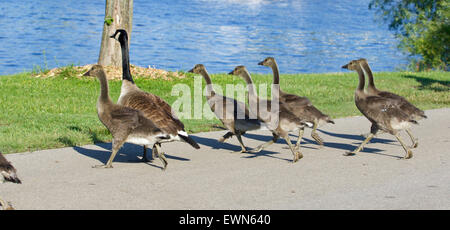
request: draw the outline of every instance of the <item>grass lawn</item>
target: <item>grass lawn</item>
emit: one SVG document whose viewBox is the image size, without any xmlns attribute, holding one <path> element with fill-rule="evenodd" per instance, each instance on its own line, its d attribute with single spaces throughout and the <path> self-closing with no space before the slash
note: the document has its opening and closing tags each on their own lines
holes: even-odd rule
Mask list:
<svg viewBox="0 0 450 230">
<path fill-rule="evenodd" d="M 97 142 L 107 142 L 111 140 L 111 136 L 98 119 L 96 111 L 96 103 L 99 93 L 100 87 L 97 79 L 80 79 L 70 75 L 71 71 L 65 71 L 63 74 L 48 78 L 33 78 L 30 73 L 25 73 L 0 77 L 0 151 L 7 153 L 30 151 L 69 146 L 82 145 Z M 356 73 L 347 71 L 342 73 L 316 74 L 281 74 L 281 87 L 284 91 L 308 97 L 317 108 L 334 118 L 361 115 L 355 106 L 353 96 L 358 81 Z M 374 72 L 376 84 L 379 89 L 391 91 L 403 96 L 420 108 L 425 110 L 450 106 L 450 72 L 427 72 L 421 73 L 399 72 Z M 171 95 L 173 85 L 180 83 L 189 85 L 193 96 L 194 75 L 188 73 L 189 77 L 170 81 L 140 78 L 135 79 L 136 84 L 142 89 L 155 94 L 161 97 L 171 104 L 179 97 Z M 189 133 L 215 130 L 214 125 L 222 126 L 217 119 L 208 120 L 204 119 L 182 119 Z M 225 92 L 225 84 L 244 84 L 244 81 L 237 77 L 224 74 L 212 74 L 213 84 L 220 85 Z M 117 101 L 120 91 L 121 81 L 109 81 L 110 93 L 113 100 Z M 270 87 L 272 76 L 268 68 L 268 75 L 256 74 L 252 75 L 256 84 L 266 83 Z"/>
</svg>

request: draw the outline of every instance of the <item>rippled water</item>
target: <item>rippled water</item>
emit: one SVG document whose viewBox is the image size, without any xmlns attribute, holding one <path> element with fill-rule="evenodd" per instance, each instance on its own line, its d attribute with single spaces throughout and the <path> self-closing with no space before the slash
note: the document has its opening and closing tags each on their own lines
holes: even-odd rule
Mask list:
<svg viewBox="0 0 450 230">
<path fill-rule="evenodd" d="M 369 0 L 294 0 L 290 1 L 248 0 L 164 0 L 134 0 L 133 30 L 131 36 L 130 55 L 131 63 L 141 66 L 149 66 L 170 70 L 188 70 L 198 63 L 203 63 L 211 73 L 231 71 L 236 65 L 246 65 L 250 71 L 261 72 L 269 72 L 267 68 L 256 65 L 267 56 L 277 57 L 281 72 L 287 73 L 320 72 L 339 72 L 342 65 L 355 58 L 366 57 L 375 71 L 392 71 L 406 63 L 406 56 L 396 49 L 396 41 L 392 34 L 382 22 L 376 21 L 374 12 L 368 10 Z M 46 0 L 38 0 L 6 1 L 1 0 L 0 7 L 0 75 L 32 70 L 35 65 L 50 68 L 72 64 L 81 65 L 95 63 L 98 58 L 104 15 L 105 1 L 75 0 L 56 1 Z"/>
</svg>

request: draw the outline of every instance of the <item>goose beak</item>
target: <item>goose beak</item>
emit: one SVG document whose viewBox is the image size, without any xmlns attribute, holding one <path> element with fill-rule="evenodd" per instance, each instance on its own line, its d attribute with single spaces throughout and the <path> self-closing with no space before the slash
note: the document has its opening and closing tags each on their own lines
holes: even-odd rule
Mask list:
<svg viewBox="0 0 450 230">
<path fill-rule="evenodd" d="M 264 61 L 262 61 L 257 64 L 259 65 L 263 65 Z"/>
<path fill-rule="evenodd" d="M 347 69 L 348 69 L 348 64 L 347 64 L 343 66 L 342 67 L 342 68 Z"/>
<path fill-rule="evenodd" d="M 82 75 L 84 76 L 91 76 L 90 73 L 90 71 L 88 71 L 84 74 Z"/>
<path fill-rule="evenodd" d="M 113 35 L 110 35 L 110 38 L 112 38 L 116 40 L 116 35 L 120 32 L 116 31 Z"/>
<path fill-rule="evenodd" d="M 194 71 L 193 67 L 192 69 L 191 69 L 187 72 L 192 73 L 194 72 Z"/>
<path fill-rule="evenodd" d="M 229 71 L 228 75 L 234 75 L 234 70 L 230 72 Z"/>
</svg>

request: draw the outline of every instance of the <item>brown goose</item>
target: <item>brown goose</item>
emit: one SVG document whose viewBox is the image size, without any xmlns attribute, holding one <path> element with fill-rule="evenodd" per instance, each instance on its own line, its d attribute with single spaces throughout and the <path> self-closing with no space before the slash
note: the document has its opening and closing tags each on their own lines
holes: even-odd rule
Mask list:
<svg viewBox="0 0 450 230">
<path fill-rule="evenodd" d="M 112 162 L 120 147 L 126 142 L 142 145 L 155 145 L 155 146 L 156 153 L 164 165 L 163 170 L 167 167 L 167 161 L 163 154 L 160 150 L 158 145 L 155 144 L 172 137 L 159 128 L 151 120 L 146 118 L 145 114 L 141 111 L 121 105 L 113 103 L 109 96 L 108 84 L 105 73 L 101 65 L 95 65 L 84 75 L 89 76 L 96 76 L 99 80 L 101 88 L 100 94 L 97 103 L 97 112 L 100 120 L 110 132 L 113 138 L 112 143 L 112 152 L 110 157 L 106 164 L 94 166 L 96 168 L 112 168 Z"/>
<path fill-rule="evenodd" d="M 254 116 L 254 117 L 251 116 L 247 107 L 244 103 L 237 101 L 236 100 L 216 93 L 213 88 L 212 84 L 211 79 L 205 67 L 201 64 L 196 64 L 194 68 L 188 71 L 189 72 L 202 75 L 206 82 L 207 94 L 206 98 L 209 105 L 211 109 L 217 117 L 229 131 L 218 141 L 222 142 L 236 134 L 236 136 L 241 146 L 241 152 L 248 152 L 242 140 L 241 136 L 247 131 L 256 130 L 261 128 L 262 122 Z"/>
<path fill-rule="evenodd" d="M 345 154 L 347 156 L 354 155 L 363 149 L 364 145 L 372 139 L 376 135 L 379 130 L 389 133 L 395 136 L 405 150 L 406 154 L 404 158 L 408 159 L 412 157 L 412 151 L 404 144 L 399 135 L 399 131 L 409 128 L 413 124 L 417 124 L 417 121 L 414 120 L 400 108 L 395 100 L 388 98 L 366 94 L 364 91 L 365 80 L 363 70 L 361 66 L 357 60 L 353 60 L 341 68 L 343 68 L 355 71 L 358 73 L 359 83 L 355 93 L 355 104 L 360 111 L 372 124 L 370 133 L 364 141 L 360 144 L 358 148 Z"/>
<path fill-rule="evenodd" d="M 311 137 L 316 140 L 319 145 L 323 146 L 323 141 L 317 133 L 316 130 L 317 128 L 326 123 L 330 123 L 334 124 L 334 122 L 329 116 L 324 114 L 313 105 L 307 97 L 301 97 L 297 95 L 284 92 L 280 88 L 280 102 L 284 103 L 295 115 L 304 120 L 312 127 Z M 273 84 L 279 84 L 279 71 L 277 63 L 273 57 L 267 57 L 262 61 L 257 64 L 265 66 L 272 68 L 273 73 Z M 296 148 L 298 148 L 300 144 L 303 135 L 304 129 L 303 125 L 299 130 L 299 134 L 298 139 L 296 144 Z"/>
<path fill-rule="evenodd" d="M 122 54 L 122 59 L 123 77 L 121 91 L 118 101 L 118 104 L 142 111 L 145 117 L 151 120 L 165 133 L 170 134 L 170 138 L 159 141 L 155 144 L 160 146 L 160 143 L 176 141 L 185 141 L 198 150 L 200 147 L 185 131 L 183 124 L 172 111 L 170 105 L 164 100 L 157 96 L 142 90 L 134 83 L 130 70 L 129 58 L 128 37 L 127 32 L 119 28 L 111 38 L 115 38 L 119 33 L 118 40 L 120 42 Z M 148 161 L 146 154 L 146 145 L 144 145 L 143 161 Z M 153 151 L 155 151 L 156 146 L 153 146 Z"/>
<path fill-rule="evenodd" d="M 247 85 L 248 91 L 248 98 L 250 107 L 255 106 L 257 107 L 257 113 L 259 118 L 266 123 L 268 128 L 273 134 L 273 139 L 259 146 L 254 150 L 249 152 L 258 152 L 275 142 L 281 136 L 287 143 L 294 156 L 292 161 L 295 162 L 302 158 L 303 156 L 299 149 L 293 146 L 289 137 L 289 132 L 305 125 L 305 121 L 293 114 L 284 103 L 278 102 L 278 109 L 272 110 L 273 105 L 272 101 L 279 101 L 277 91 L 280 90 L 276 86 L 272 88 L 272 100 L 265 100 L 258 97 L 251 77 L 245 66 L 237 66 L 233 71 L 228 74 L 239 76 L 243 78 Z"/>
<path fill-rule="evenodd" d="M 9 181 L 15 183 L 21 184 L 21 180 L 17 177 L 16 170 L 12 164 L 5 158 L 1 152 L 0 153 L 0 182 L 3 183 L 6 181 Z M 0 200 L 0 205 L 1 209 L 6 210 L 11 210 L 13 209 L 11 205 L 7 202 L 6 202 L 1 199 Z"/>
<path fill-rule="evenodd" d="M 417 121 L 421 119 L 426 118 L 425 112 L 419 109 L 412 104 L 403 97 L 393 93 L 386 91 L 381 91 L 376 88 L 375 85 L 372 72 L 370 67 L 366 59 L 362 58 L 358 60 L 361 65 L 368 78 L 368 85 L 366 90 L 369 95 L 373 95 L 382 97 L 389 98 L 396 101 L 401 110 L 410 115 L 410 118 Z M 410 129 L 405 129 L 405 130 L 411 139 L 412 143 L 412 148 L 416 148 L 418 145 L 418 139 L 413 136 Z"/>
</svg>

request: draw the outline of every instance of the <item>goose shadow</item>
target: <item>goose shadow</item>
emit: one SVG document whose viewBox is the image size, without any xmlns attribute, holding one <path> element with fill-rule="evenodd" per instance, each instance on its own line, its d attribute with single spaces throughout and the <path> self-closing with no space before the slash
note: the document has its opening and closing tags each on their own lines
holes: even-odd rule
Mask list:
<svg viewBox="0 0 450 230">
<path fill-rule="evenodd" d="M 358 146 L 365 139 L 362 135 L 345 134 L 335 133 L 317 129 L 319 131 L 327 135 L 333 136 L 341 138 L 354 140 L 359 141 L 353 144 L 349 144 L 336 142 L 330 142 L 325 139 L 324 142 L 324 146 L 326 147 L 343 150 L 344 151 L 351 151 L 355 150 Z M 377 143 L 396 145 L 394 140 L 380 138 L 374 137 L 361 151 L 361 153 L 366 153 L 382 155 L 397 158 L 401 158 L 401 157 L 393 155 L 383 153 L 381 152 L 385 151 L 377 148 L 372 148 L 367 145 Z M 315 140 L 307 138 L 303 136 L 301 144 L 301 149 L 320 149 L 320 146 Z M 272 135 L 261 135 L 255 134 L 247 133 L 243 136 L 250 138 L 261 141 L 266 142 L 272 139 Z M 283 138 L 279 138 L 276 143 L 287 145 L 282 149 L 289 149 L 286 142 Z M 298 135 L 296 135 L 291 133 L 290 136 L 292 137 L 291 142 L 294 146 L 297 142 Z M 303 144 L 313 144 L 314 147 L 310 146 L 306 146 Z M 240 146 L 236 148 L 240 150 Z M 258 155 L 265 155 L 263 153 Z"/>
<path fill-rule="evenodd" d="M 142 162 L 143 147 L 142 146 L 130 143 L 125 143 L 120 149 L 114 158 L 113 162 L 144 163 L 154 167 L 161 168 L 163 167 L 153 164 L 155 159 L 152 159 L 152 150 L 147 148 L 147 157 L 150 157 L 149 162 Z M 104 150 L 91 149 L 83 147 L 78 146 L 74 146 L 73 149 L 78 152 L 78 153 L 97 160 L 105 164 L 111 155 L 112 143 L 98 142 L 100 143 L 95 143 L 95 145 L 104 149 Z M 169 159 L 183 161 L 190 161 L 190 159 L 175 156 L 165 153 L 166 158 Z"/>
<path fill-rule="evenodd" d="M 201 137 L 193 135 L 190 135 L 191 138 L 198 143 L 202 145 L 208 146 L 214 149 L 222 149 L 229 150 L 233 152 L 239 152 L 241 149 L 240 145 L 235 145 L 225 142 L 219 142 L 218 140 L 210 138 Z M 245 154 L 249 154 L 251 156 L 241 156 L 244 158 L 253 158 L 262 156 L 275 158 L 278 159 L 289 161 L 291 161 L 291 159 L 281 158 L 273 155 L 279 154 L 280 153 L 266 150 L 262 150 L 262 151 L 255 153 L 242 153 L 241 155 Z M 251 134 L 246 133 L 242 136 L 255 139 L 258 138 L 258 140 L 266 142 L 267 141 L 271 140 L 271 136 L 267 136 Z M 247 149 L 251 150 L 252 148 L 246 145 Z M 235 138 L 234 136 L 230 138 Z M 244 141 L 243 139 L 244 143 L 245 145 L 245 139 Z"/>
<path fill-rule="evenodd" d="M 416 87 L 420 90 L 432 90 L 436 92 L 446 91 L 450 91 L 450 81 L 442 80 L 438 80 L 422 77 L 420 77 L 412 75 L 406 75 L 403 77 L 413 79 L 420 83 L 420 86 Z M 438 85 L 437 87 L 435 83 L 439 84 Z"/>
<path fill-rule="evenodd" d="M 331 142 L 324 139 L 324 146 L 326 147 L 343 150 L 344 151 L 352 151 L 356 149 L 359 145 L 365 138 L 360 135 L 344 134 L 328 132 L 318 129 L 317 130 L 327 135 L 347 139 L 355 140 L 361 142 L 354 142 L 353 144 L 349 144 L 337 142 Z M 392 157 L 397 158 L 402 158 L 397 156 L 388 154 L 382 153 L 384 150 L 368 147 L 367 145 L 377 143 L 389 144 L 394 145 L 395 141 L 387 139 L 378 138 L 374 137 L 363 149 L 360 153 L 366 153 L 375 154 Z M 311 147 L 310 148 L 319 150 L 320 146 L 315 140 L 304 137 L 303 136 L 301 144 L 301 148 L 309 148 L 303 144 L 313 144 L 317 146 L 317 148 Z M 299 137 L 291 134 L 290 135 L 294 137 Z"/>
<path fill-rule="evenodd" d="M 365 138 L 361 135 L 349 134 L 335 133 L 326 131 L 319 129 L 316 130 L 320 131 L 320 132 L 330 136 L 337 137 L 345 139 L 350 139 L 359 141 L 363 142 Z M 389 139 L 380 138 L 376 136 L 370 140 L 370 143 L 377 143 L 388 144 L 392 144 L 396 141 Z"/>
<path fill-rule="evenodd" d="M 336 142 L 330 142 L 324 141 L 324 146 L 326 147 L 343 150 L 346 151 L 352 151 L 357 148 L 357 145 L 355 146 L 351 144 L 340 143 Z M 320 145 L 314 140 L 307 138 L 303 137 L 301 141 L 301 149 L 320 149 Z M 361 153 L 369 153 L 399 158 L 397 156 L 381 153 L 383 150 L 376 148 L 371 148 L 366 146 L 362 151 L 361 149 Z M 253 134 L 248 135 L 252 138 L 257 139 L 263 141 L 268 141 L 272 138 L 269 136 L 259 135 Z M 279 138 L 276 143 L 285 145 L 287 146 L 282 148 L 284 149 L 289 149 L 285 140 L 281 138 Z M 315 147 L 305 146 L 304 144 L 313 144 L 318 147 Z M 294 146 L 297 142 L 297 140 L 291 140 L 291 141 Z M 290 136 L 299 138 L 298 137 L 298 136 L 291 134 L 290 135 Z M 361 141 L 362 143 L 363 139 L 363 138 L 359 136 Z M 250 156 L 246 158 L 252 158 L 256 156 L 254 156 Z M 289 159 L 284 159 L 283 157 L 283 160 L 292 161 Z M 265 155 L 264 153 L 262 154 L 258 154 L 261 155 Z M 355 135 L 353 136 L 357 136 L 359 135 Z"/>
<path fill-rule="evenodd" d="M 324 146 L 332 148 L 339 149 L 346 151 L 352 151 L 356 149 L 364 140 L 365 138 L 360 135 L 342 134 L 329 132 L 317 129 L 319 130 L 319 131 L 328 135 L 342 138 L 355 140 L 359 141 L 352 144 L 341 143 L 335 142 L 330 142 L 324 141 Z M 365 153 L 374 154 L 391 157 L 398 158 L 403 158 L 395 155 L 388 154 L 382 153 L 386 150 L 380 150 L 382 149 L 368 147 L 369 144 L 380 143 L 385 144 L 396 145 L 394 140 L 384 139 L 374 137 L 371 141 L 364 146 L 360 153 Z"/>
</svg>

